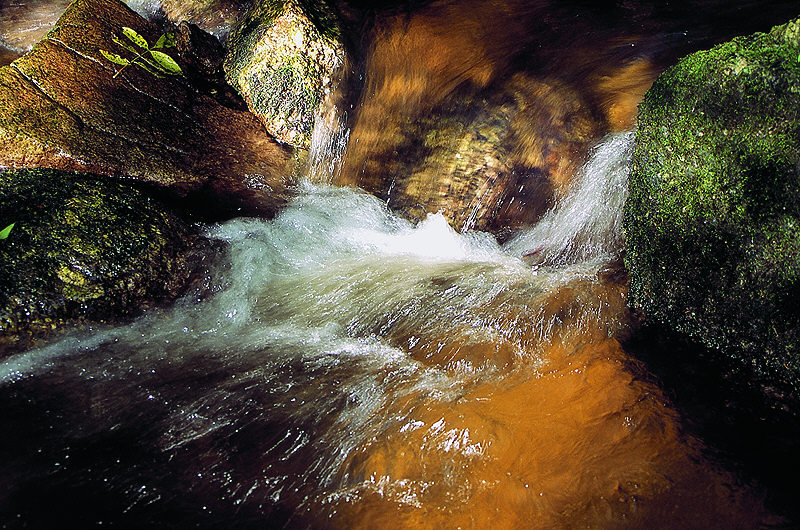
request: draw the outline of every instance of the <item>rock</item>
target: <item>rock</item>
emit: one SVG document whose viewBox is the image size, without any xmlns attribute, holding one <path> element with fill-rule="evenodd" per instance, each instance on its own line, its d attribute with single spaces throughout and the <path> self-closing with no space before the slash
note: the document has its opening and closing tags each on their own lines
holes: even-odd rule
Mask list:
<svg viewBox="0 0 800 530">
<path fill-rule="evenodd" d="M 746 363 L 768 385 L 776 381 L 797 392 L 800 381 L 800 157 L 800 18 L 767 33 L 737 38 L 712 49 L 690 55 L 661 75 L 646 95 L 641 107 L 624 222 L 628 246 L 626 262 L 631 274 L 629 305 L 644 312 L 648 321 L 659 323 Z"/>
<path fill-rule="evenodd" d="M 46 32 L 51 29 L 69 4 L 71 0 L 28 0 L 24 2 L 4 2 L 0 8 L 0 48 L 4 48 L 21 53 L 30 51 L 33 46 L 42 39 Z"/>
<path fill-rule="evenodd" d="M 333 88 L 333 83 L 344 60 L 344 49 L 335 39 L 335 33 L 323 34 L 306 15 L 302 7 L 295 1 L 260 0 L 255 3 L 230 39 L 229 53 L 226 59 L 226 72 L 230 83 L 239 90 L 251 109 L 261 120 L 269 132 L 282 141 L 305 148 L 309 147 L 315 118 L 322 100 Z"/>
<path fill-rule="evenodd" d="M 186 59 L 179 57 L 173 47 L 164 50 L 186 68 L 185 75 L 159 78 L 136 66 L 122 69 L 99 53 L 104 50 L 130 58 L 134 56 L 111 39 L 122 38 L 122 26 L 133 28 L 153 44 L 160 36 L 159 30 L 116 0 L 78 0 L 72 3 L 54 28 L 30 53 L 0 70 L 0 167 L 46 167 L 130 178 L 152 186 L 179 200 L 184 207 L 219 215 L 244 214 L 269 214 L 285 202 L 293 168 L 292 150 L 270 138 L 256 118 L 246 112 L 219 88 L 218 80 L 199 83 L 200 62 L 211 68 L 220 61 L 206 57 L 205 62 L 183 50 Z M 202 56 L 210 51 L 208 46 L 198 53 Z"/>
<path fill-rule="evenodd" d="M 240 0 L 162 0 L 161 9 L 168 20 L 175 24 L 186 22 L 193 24 L 222 40 L 226 38 L 231 28 L 243 14 L 246 10 L 247 2 Z M 128 0 L 129 5 L 137 0 Z"/>
<path fill-rule="evenodd" d="M 543 3 L 512 1 L 499 4 L 465 0 L 457 5 L 439 2 L 423 6 L 411 13 L 379 15 L 365 41 L 363 82 L 360 96 L 345 102 L 351 131 L 341 171 L 333 180 L 334 184 L 359 186 L 387 201 L 389 206 L 415 220 L 440 210 L 456 230 L 480 229 L 505 238 L 521 227 L 533 225 L 557 198 L 566 195 L 574 173 L 586 157 L 589 147 L 608 132 L 630 128 L 635 105 L 658 71 L 643 51 L 624 42 L 626 38 L 640 42 L 621 28 L 602 28 L 582 20 L 590 39 L 584 40 L 581 32 L 570 27 L 570 43 L 556 21 L 570 17 L 568 10 Z"/>
<path fill-rule="evenodd" d="M 459 94 L 422 116 L 401 116 L 397 123 L 389 123 L 376 114 L 368 120 L 363 113 L 352 133 L 345 166 L 337 183 L 357 185 L 387 201 L 389 207 L 413 220 L 420 220 L 430 212 L 442 212 L 454 228 L 461 230 L 477 229 L 503 234 L 535 221 L 551 206 L 555 197 L 566 190 L 578 159 L 572 153 L 585 151 L 603 130 L 578 92 L 553 79 L 540 80 L 518 73 L 499 88 L 476 94 Z M 377 105 L 372 105 L 363 112 L 371 113 Z"/>
<path fill-rule="evenodd" d="M 131 186 L 110 181 L 107 177 L 70 173 L 47 169 L 3 171 L 0 175 L 0 224 L 16 223 L 8 238 L 0 241 L 0 357 L 31 344 L 33 340 L 70 324 L 90 321 L 109 322 L 157 303 L 173 299 L 184 291 L 210 248 L 191 228 L 159 204 Z"/>
</svg>

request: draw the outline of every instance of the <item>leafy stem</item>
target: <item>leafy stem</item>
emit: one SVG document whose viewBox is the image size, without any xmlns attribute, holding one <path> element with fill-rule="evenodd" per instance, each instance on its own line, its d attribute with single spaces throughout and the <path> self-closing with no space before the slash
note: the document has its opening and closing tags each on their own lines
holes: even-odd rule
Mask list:
<svg viewBox="0 0 800 530">
<path fill-rule="evenodd" d="M 145 38 L 130 27 L 122 27 L 123 36 L 127 38 L 128 42 L 113 36 L 112 40 L 126 50 L 137 55 L 132 59 L 127 59 L 117 54 L 104 50 L 100 50 L 101 55 L 112 62 L 123 66 L 113 75 L 114 79 L 129 66 L 134 64 L 141 67 L 149 73 L 157 77 L 162 78 L 168 75 L 182 75 L 182 71 L 179 65 L 167 54 L 158 50 L 175 46 L 175 39 L 173 34 L 162 34 L 152 47 Z"/>
</svg>

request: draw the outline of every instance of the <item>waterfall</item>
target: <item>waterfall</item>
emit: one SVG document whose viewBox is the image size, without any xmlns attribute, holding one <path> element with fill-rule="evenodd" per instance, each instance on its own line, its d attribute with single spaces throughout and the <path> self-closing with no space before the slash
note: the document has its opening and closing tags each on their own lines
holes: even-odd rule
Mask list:
<svg viewBox="0 0 800 530">
<path fill-rule="evenodd" d="M 628 168 L 633 148 L 633 132 L 611 134 L 593 149 L 588 161 L 579 169 L 575 180 L 566 196 L 556 202 L 555 206 L 545 214 L 536 225 L 508 242 L 505 247 L 505 251 L 526 255 L 529 262 L 538 265 L 561 265 L 594 258 L 610 259 L 619 253 L 623 246 L 622 227 L 622 208 L 627 197 Z"/>
</svg>

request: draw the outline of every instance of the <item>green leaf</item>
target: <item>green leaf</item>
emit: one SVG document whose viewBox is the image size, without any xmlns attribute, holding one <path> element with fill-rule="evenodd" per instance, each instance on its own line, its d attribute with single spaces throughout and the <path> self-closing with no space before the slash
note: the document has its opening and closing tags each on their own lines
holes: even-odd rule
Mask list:
<svg viewBox="0 0 800 530">
<path fill-rule="evenodd" d="M 147 60 L 142 56 L 143 61 L 137 61 L 132 63 L 142 68 L 149 73 L 154 76 L 158 78 L 165 78 L 164 72 L 158 69 L 158 65 L 154 62 Z"/>
<path fill-rule="evenodd" d="M 165 33 L 160 36 L 156 43 L 151 49 L 157 49 L 173 47 L 176 45 L 175 35 L 171 33 Z"/>
<path fill-rule="evenodd" d="M 11 231 L 15 225 L 15 223 L 12 223 L 6 227 L 1 231 L 0 232 L 0 240 L 8 238 L 9 235 Z"/>
<path fill-rule="evenodd" d="M 140 53 L 134 47 L 127 43 L 122 41 L 116 37 L 112 35 L 112 40 L 116 43 L 132 53 L 136 54 Z"/>
<path fill-rule="evenodd" d="M 164 34 L 165 39 L 164 46 L 166 48 L 168 48 L 176 46 L 176 38 L 174 34 L 172 33 L 168 33 Z"/>
<path fill-rule="evenodd" d="M 118 55 L 104 50 L 100 50 L 101 55 L 113 63 L 125 66 L 129 65 L 130 61 Z"/>
<path fill-rule="evenodd" d="M 179 65 L 168 55 L 162 52 L 151 50 L 150 49 L 150 53 L 153 58 L 164 71 L 172 75 L 181 75 L 182 71 Z"/>
<path fill-rule="evenodd" d="M 122 27 L 123 34 L 132 42 L 138 46 L 145 49 L 149 49 L 149 45 L 146 39 L 133 29 L 129 27 Z"/>
</svg>

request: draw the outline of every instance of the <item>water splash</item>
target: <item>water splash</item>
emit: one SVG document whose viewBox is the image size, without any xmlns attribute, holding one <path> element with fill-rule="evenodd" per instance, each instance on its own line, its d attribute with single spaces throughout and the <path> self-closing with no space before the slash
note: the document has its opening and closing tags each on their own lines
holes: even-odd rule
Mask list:
<svg viewBox="0 0 800 530">
<path fill-rule="evenodd" d="M 315 118 L 307 167 L 307 175 L 309 180 L 316 183 L 329 184 L 340 175 L 351 129 L 347 128 L 347 113 L 342 111 L 335 106 L 323 104 L 320 112 Z"/>
<path fill-rule="evenodd" d="M 622 223 L 622 207 L 627 197 L 627 184 L 630 160 L 633 150 L 633 131 L 610 135 L 598 144 L 592 151 L 588 161 L 581 167 L 569 192 L 533 227 L 507 243 L 505 251 L 526 256 L 526 261 L 538 266 L 543 265 L 558 266 L 595 258 L 610 259 L 620 252 L 623 246 Z"/>
</svg>

